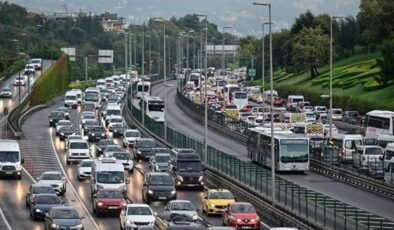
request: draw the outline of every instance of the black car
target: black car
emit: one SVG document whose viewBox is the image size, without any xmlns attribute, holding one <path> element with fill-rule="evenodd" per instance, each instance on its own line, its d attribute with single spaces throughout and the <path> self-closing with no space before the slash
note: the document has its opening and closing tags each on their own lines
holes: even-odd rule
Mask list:
<svg viewBox="0 0 394 230">
<path fill-rule="evenodd" d="M 66 229 L 83 230 L 84 226 L 82 222 L 83 216 L 81 217 L 74 208 L 70 207 L 61 206 L 59 207 L 54 207 L 49 210 L 49 211 L 45 216 L 45 224 L 44 228 L 47 230 L 58 229 Z"/>
<path fill-rule="evenodd" d="M 86 120 L 83 126 L 84 133 L 86 136 L 89 132 L 89 130 L 91 127 L 100 126 L 100 122 L 99 121 L 95 119 L 90 119 L 92 120 Z"/>
<path fill-rule="evenodd" d="M 148 160 L 151 156 L 155 155 L 154 149 L 156 146 L 154 139 L 148 138 L 140 138 L 142 139 L 137 139 L 134 147 L 133 150 L 134 157 L 137 161 L 141 159 Z"/>
<path fill-rule="evenodd" d="M 56 194 L 52 186 L 48 185 L 31 184 L 25 198 L 26 206 L 26 207 L 30 207 L 31 203 L 32 203 L 35 196 L 39 194 Z"/>
<path fill-rule="evenodd" d="M 143 196 L 143 200 L 148 204 L 152 201 L 162 201 L 175 200 L 177 195 L 174 182 L 172 178 L 168 173 L 164 172 L 150 172 L 145 175 L 144 179 L 142 192 Z"/>
<path fill-rule="evenodd" d="M 123 137 L 124 133 L 125 130 L 128 129 L 128 128 L 127 124 L 123 123 L 124 124 L 114 124 L 112 127 L 112 131 L 114 139 L 115 138 L 119 137 Z"/>
<path fill-rule="evenodd" d="M 176 230 L 185 230 L 183 229 L 192 230 L 201 230 L 205 229 L 204 227 L 197 223 L 189 216 L 182 214 L 174 214 L 163 213 L 158 215 L 157 214 L 154 225 L 155 229 Z"/>
<path fill-rule="evenodd" d="M 106 130 L 101 126 L 93 126 L 89 128 L 89 132 L 88 137 L 89 141 L 97 141 L 102 139 L 106 139 Z"/>
<path fill-rule="evenodd" d="M 170 150 L 168 148 L 164 147 L 155 147 L 154 149 L 153 147 L 153 152 L 154 150 L 155 154 L 160 153 L 170 153 Z"/>
<path fill-rule="evenodd" d="M 179 151 L 171 161 L 170 168 L 176 179 L 176 188 L 196 188 L 200 190 L 204 190 L 204 182 L 203 173 L 204 167 L 203 167 L 200 155 L 198 153 L 189 151 L 185 151 L 178 149 Z"/>
<path fill-rule="evenodd" d="M 62 111 L 52 111 L 50 115 L 48 116 L 49 120 L 49 127 L 56 127 L 57 122 L 60 120 L 65 120 L 65 113 Z"/>
<path fill-rule="evenodd" d="M 30 215 L 33 220 L 44 219 L 45 216 L 48 211 L 53 207 L 61 206 L 64 204 L 63 203 L 59 197 L 55 194 L 37 194 L 33 199 L 32 203 L 30 205 Z"/>
<path fill-rule="evenodd" d="M 59 129 L 59 138 L 62 142 L 63 141 L 68 138 L 68 136 L 77 134 L 77 129 L 73 126 L 64 126 Z"/>
<path fill-rule="evenodd" d="M 101 139 L 96 145 L 96 149 L 97 153 L 96 154 L 97 156 L 102 155 L 105 148 L 109 145 L 114 145 L 114 141 L 111 139 Z"/>
</svg>

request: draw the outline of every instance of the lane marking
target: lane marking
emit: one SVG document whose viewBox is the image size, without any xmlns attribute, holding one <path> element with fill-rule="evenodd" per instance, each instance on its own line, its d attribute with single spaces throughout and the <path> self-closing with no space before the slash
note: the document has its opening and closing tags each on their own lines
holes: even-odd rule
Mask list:
<svg viewBox="0 0 394 230">
<path fill-rule="evenodd" d="M 5 216 L 4 212 L 3 211 L 0 206 L 0 215 L 4 221 L 5 224 L 8 230 L 12 230 L 12 228 Z"/>
<path fill-rule="evenodd" d="M 37 183 L 37 182 L 31 174 L 22 166 L 22 169 L 25 173 L 33 182 L 33 183 Z"/>
<path fill-rule="evenodd" d="M 70 187 L 75 195 L 76 196 L 85 212 L 88 216 L 88 217 L 91 221 L 95 227 L 96 229 L 100 229 L 99 227 L 92 216 L 87 208 L 79 195 L 75 189 L 63 166 L 61 161 L 57 153 L 53 140 L 52 129 L 50 131 L 50 136 L 53 152 L 54 153 L 59 164 L 60 168 L 62 172 L 65 176 Z"/>
</svg>

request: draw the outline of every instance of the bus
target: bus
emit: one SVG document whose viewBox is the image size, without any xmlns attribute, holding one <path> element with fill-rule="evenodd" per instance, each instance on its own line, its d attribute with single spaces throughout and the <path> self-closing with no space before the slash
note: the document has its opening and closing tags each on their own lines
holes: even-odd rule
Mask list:
<svg viewBox="0 0 394 230">
<path fill-rule="evenodd" d="M 236 105 L 238 109 L 241 109 L 248 104 L 248 100 L 247 93 L 243 91 L 234 91 L 233 93 L 232 91 L 232 95 L 233 101 L 232 99 L 232 104 Z"/>
<path fill-rule="evenodd" d="M 136 95 L 138 99 L 142 98 L 143 97 L 147 97 L 151 95 L 151 82 L 143 81 L 141 81 L 137 83 L 137 93 Z"/>
<path fill-rule="evenodd" d="M 378 110 L 374 110 L 369 112 L 365 115 L 364 124 L 366 132 L 365 131 L 366 135 L 370 135 L 372 134 L 379 135 L 386 134 L 390 135 L 394 135 L 394 125 L 393 127 L 394 112 L 392 111 Z"/>
<path fill-rule="evenodd" d="M 146 115 L 151 118 L 157 122 L 164 122 L 165 104 L 163 100 L 159 97 L 153 96 L 149 96 L 144 98 L 143 104 L 145 112 Z"/>
<path fill-rule="evenodd" d="M 190 82 L 194 82 L 195 87 L 199 88 L 200 86 L 201 88 L 201 84 L 204 79 L 204 75 L 203 77 L 200 73 L 191 73 L 188 77 L 188 79 L 189 77 L 188 82 L 192 81 Z"/>
<path fill-rule="evenodd" d="M 232 97 L 232 93 L 236 91 L 241 91 L 241 89 L 238 85 L 234 84 L 227 84 L 224 88 L 224 101 L 228 103 L 226 104 L 231 104 L 233 99 Z"/>
<path fill-rule="evenodd" d="M 310 151 L 309 146 L 309 138 L 293 134 L 289 131 L 277 131 L 274 133 L 275 165 L 275 171 L 292 172 L 302 172 L 309 170 L 310 161 L 309 160 Z M 249 128 L 250 133 L 247 144 L 248 156 L 253 161 L 266 167 L 271 168 L 271 139 L 270 130 L 257 127 L 253 128 Z"/>
<path fill-rule="evenodd" d="M 94 87 L 90 87 L 86 89 L 84 95 L 84 101 L 87 102 L 94 102 L 95 106 L 95 108 L 99 108 L 101 100 L 100 93 L 99 89 L 98 89 Z"/>
</svg>

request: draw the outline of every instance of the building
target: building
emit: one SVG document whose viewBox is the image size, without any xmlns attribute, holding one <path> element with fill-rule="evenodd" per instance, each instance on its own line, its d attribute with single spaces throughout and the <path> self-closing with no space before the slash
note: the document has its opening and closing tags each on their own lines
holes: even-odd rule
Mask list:
<svg viewBox="0 0 394 230">
<path fill-rule="evenodd" d="M 120 32 L 123 28 L 124 22 L 124 18 L 122 17 L 118 17 L 117 14 L 106 12 L 103 14 L 99 15 L 100 21 L 104 29 L 104 31 L 109 31 Z"/>
</svg>

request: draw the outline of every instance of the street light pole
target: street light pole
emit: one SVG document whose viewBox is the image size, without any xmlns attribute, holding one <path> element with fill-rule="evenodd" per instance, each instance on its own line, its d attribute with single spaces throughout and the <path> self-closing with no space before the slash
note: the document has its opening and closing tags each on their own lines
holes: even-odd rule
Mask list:
<svg viewBox="0 0 394 230">
<path fill-rule="evenodd" d="M 124 59 L 125 63 L 125 74 L 127 77 L 127 72 L 128 56 L 127 52 L 128 50 L 128 46 L 127 48 L 128 40 L 128 33 L 124 32 L 125 37 L 124 40 L 124 52 L 125 58 L 124 56 L 125 61 Z"/>
<path fill-rule="evenodd" d="M 265 80 L 265 35 L 264 28 L 265 30 L 265 25 L 269 25 L 269 23 L 265 22 L 263 23 L 262 24 L 262 90 L 264 94 Z"/>
<path fill-rule="evenodd" d="M 157 35 L 158 41 L 158 73 L 160 77 L 161 71 L 161 54 L 160 39 L 160 35 Z"/>
<path fill-rule="evenodd" d="M 129 69 L 132 70 L 133 63 L 132 62 L 132 38 L 133 34 L 131 33 L 129 33 Z M 131 77 L 131 72 L 130 74 L 130 79 Z"/>
<path fill-rule="evenodd" d="M 143 26 L 142 46 L 142 101 L 144 101 L 145 88 L 144 85 L 144 77 L 145 69 L 144 65 L 145 61 L 144 59 L 145 53 L 145 24 Z M 144 108 L 143 104 L 145 103 L 140 103 L 142 104 L 141 108 L 142 122 L 143 127 L 144 125 L 144 120 L 145 122 L 144 115 Z"/>
<path fill-rule="evenodd" d="M 225 26 L 224 28 L 223 26 L 222 41 L 222 70 L 224 74 L 225 70 L 225 53 L 224 49 L 225 43 L 225 30 L 233 27 L 229 26 Z"/>
<path fill-rule="evenodd" d="M 254 5 L 264 6 L 268 6 L 269 16 L 269 31 L 270 53 L 270 80 L 271 100 L 270 98 L 271 106 L 270 110 L 271 114 L 271 120 L 270 118 L 271 127 L 271 173 L 272 179 L 271 177 L 272 185 L 272 202 L 274 205 L 276 201 L 275 182 L 275 150 L 274 133 L 274 129 L 273 108 L 273 67 L 272 46 L 272 34 L 271 13 L 271 3 L 265 3 L 253 2 Z"/>
</svg>

